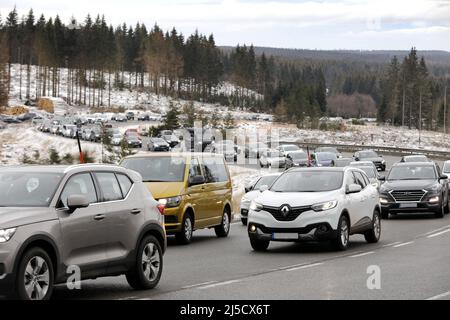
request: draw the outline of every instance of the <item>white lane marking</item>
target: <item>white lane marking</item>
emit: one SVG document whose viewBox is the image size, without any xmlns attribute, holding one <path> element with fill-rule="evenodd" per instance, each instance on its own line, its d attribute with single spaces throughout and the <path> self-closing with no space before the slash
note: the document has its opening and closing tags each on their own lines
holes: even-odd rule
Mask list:
<svg viewBox="0 0 450 320">
<path fill-rule="evenodd" d="M 389 247 L 394 246 L 401 243 L 402 242 L 393 242 L 395 243 L 392 243 L 388 244 L 382 246 L 384 247 Z"/>
<path fill-rule="evenodd" d="M 433 238 L 444 234 L 450 232 L 450 229 L 448 229 L 434 234 L 432 234 L 426 237 L 429 238 Z"/>
<path fill-rule="evenodd" d="M 410 242 L 401 243 L 392 247 L 397 248 L 409 245 L 414 243 L 414 241 L 410 241 Z"/>
<path fill-rule="evenodd" d="M 229 281 L 219 282 L 212 284 L 199 287 L 196 287 L 201 290 L 202 290 L 216 287 L 221 286 L 227 285 L 240 282 L 243 280 L 231 280 Z"/>
<path fill-rule="evenodd" d="M 376 253 L 373 251 L 369 252 L 366 252 L 350 256 L 350 258 L 356 258 L 365 256 L 370 255 Z"/>
<path fill-rule="evenodd" d="M 215 283 L 217 283 L 217 281 L 210 281 L 206 282 L 192 285 L 185 286 L 180 289 L 188 289 L 192 288 L 199 287 L 212 284 Z"/>
<path fill-rule="evenodd" d="M 438 300 L 442 298 L 450 296 L 450 291 L 439 295 L 437 295 L 436 296 L 426 299 L 427 300 Z"/>
<path fill-rule="evenodd" d="M 440 231 L 446 229 L 450 227 L 450 225 L 447 225 L 431 231 L 424 234 L 422 235 L 426 236 Z"/>
<path fill-rule="evenodd" d="M 324 264 L 322 263 L 314 263 L 316 264 L 312 264 L 300 266 L 288 269 L 285 270 L 289 272 L 294 271 L 304 269 L 316 267 Z"/>
</svg>

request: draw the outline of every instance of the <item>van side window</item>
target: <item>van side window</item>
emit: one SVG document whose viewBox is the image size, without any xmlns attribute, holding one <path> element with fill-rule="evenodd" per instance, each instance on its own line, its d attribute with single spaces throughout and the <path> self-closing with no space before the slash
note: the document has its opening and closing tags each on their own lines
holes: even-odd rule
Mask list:
<svg viewBox="0 0 450 320">
<path fill-rule="evenodd" d="M 89 173 L 85 173 L 81 174 L 77 174 L 71 177 L 66 184 L 61 194 L 60 199 L 60 205 L 63 207 L 67 207 L 67 200 L 69 196 L 74 195 L 81 195 L 86 196 L 90 204 L 95 203 L 98 201 L 96 192 L 92 178 Z"/>
<path fill-rule="evenodd" d="M 95 173 L 96 176 L 103 194 L 103 201 L 107 202 L 110 201 L 114 201 L 123 199 L 121 190 L 118 182 L 114 173 Z"/>
<path fill-rule="evenodd" d="M 199 163 L 198 159 L 194 158 L 191 160 L 189 171 L 189 177 L 202 176 L 201 168 Z"/>
<path fill-rule="evenodd" d="M 228 181 L 228 175 L 223 159 L 217 158 L 203 158 L 203 166 L 205 175 L 206 183 L 209 183 L 224 182 Z"/>
<path fill-rule="evenodd" d="M 354 175 L 356 179 L 357 183 L 357 184 L 361 185 L 361 188 L 364 189 L 367 185 L 365 180 L 363 176 L 360 172 L 355 172 L 357 171 L 353 172 Z"/>
<path fill-rule="evenodd" d="M 123 174 L 116 174 L 118 180 L 122 191 L 123 197 L 125 198 L 128 194 L 132 186 L 132 183 L 128 176 L 127 176 Z"/>
</svg>

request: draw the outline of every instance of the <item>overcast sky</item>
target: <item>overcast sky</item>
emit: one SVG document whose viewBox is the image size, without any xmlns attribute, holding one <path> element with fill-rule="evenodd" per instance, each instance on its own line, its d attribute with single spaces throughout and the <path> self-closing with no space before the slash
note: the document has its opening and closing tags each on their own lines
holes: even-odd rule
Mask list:
<svg viewBox="0 0 450 320">
<path fill-rule="evenodd" d="M 75 0 L 1 0 L 0 11 L 2 18 L 16 5 L 20 14 L 24 14 L 32 7 L 37 15 L 43 13 L 46 17 L 58 15 L 67 23 L 72 15 L 81 22 L 88 13 L 92 15 L 104 14 L 108 22 L 116 25 L 124 22 L 134 25 L 139 21 L 151 26 L 156 22 L 164 29 L 169 29 L 174 26 L 185 34 L 190 34 L 196 29 L 205 34 L 214 33 L 218 45 L 254 44 L 258 46 L 311 49 L 402 49 L 407 50 L 414 46 L 421 50 L 450 50 L 450 0 L 269 0 Z"/>
</svg>

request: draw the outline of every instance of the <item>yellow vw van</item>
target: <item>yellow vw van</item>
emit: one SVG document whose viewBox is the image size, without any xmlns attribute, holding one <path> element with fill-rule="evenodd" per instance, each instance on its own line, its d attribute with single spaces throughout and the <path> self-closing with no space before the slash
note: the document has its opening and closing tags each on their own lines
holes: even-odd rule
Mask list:
<svg viewBox="0 0 450 320">
<path fill-rule="evenodd" d="M 143 181 L 155 199 L 165 206 L 165 226 L 167 234 L 174 234 L 178 242 L 182 244 L 191 243 L 193 231 L 206 228 L 214 228 L 217 237 L 227 237 L 230 229 L 230 223 L 233 219 L 232 206 L 232 184 L 228 168 L 222 154 L 218 155 L 202 153 L 146 153 L 127 157 L 122 160 L 121 165 L 126 168 L 139 172 L 143 176 Z"/>
</svg>

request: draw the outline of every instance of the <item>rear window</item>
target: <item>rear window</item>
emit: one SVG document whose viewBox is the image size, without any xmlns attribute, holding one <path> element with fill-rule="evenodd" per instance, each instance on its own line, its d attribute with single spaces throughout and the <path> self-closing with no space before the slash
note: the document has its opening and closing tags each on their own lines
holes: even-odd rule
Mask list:
<svg viewBox="0 0 450 320">
<path fill-rule="evenodd" d="M 226 182 L 229 179 L 227 170 L 226 169 L 223 159 L 215 158 L 203 158 L 202 161 L 202 166 L 204 170 L 204 173 L 207 184 L 208 183 Z"/>
</svg>

